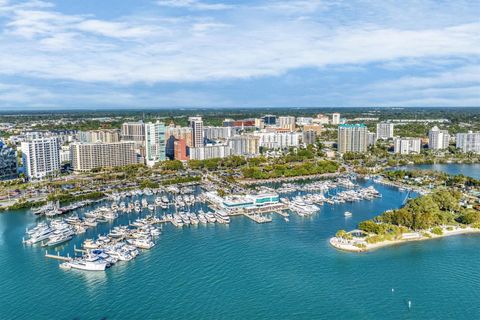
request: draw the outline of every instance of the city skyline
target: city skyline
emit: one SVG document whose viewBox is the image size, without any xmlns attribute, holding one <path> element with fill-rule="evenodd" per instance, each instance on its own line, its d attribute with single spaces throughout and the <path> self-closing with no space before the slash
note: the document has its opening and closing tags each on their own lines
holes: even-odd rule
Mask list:
<svg viewBox="0 0 480 320">
<path fill-rule="evenodd" d="M 459 1 L 448 3 L 440 1 L 370 2 L 302 1 L 222 1 L 176 0 L 124 2 L 120 4 L 110 1 L 83 1 L 81 5 L 58 1 L 26 1 L 0 0 L 0 24 L 3 31 L 0 36 L 0 109 L 16 111 L 28 110 L 161 108 L 178 107 L 188 108 L 203 107 L 219 108 L 288 107 L 441 106 L 480 106 L 480 80 L 478 36 L 480 27 L 478 21 L 479 3 L 474 1 Z"/>
</svg>

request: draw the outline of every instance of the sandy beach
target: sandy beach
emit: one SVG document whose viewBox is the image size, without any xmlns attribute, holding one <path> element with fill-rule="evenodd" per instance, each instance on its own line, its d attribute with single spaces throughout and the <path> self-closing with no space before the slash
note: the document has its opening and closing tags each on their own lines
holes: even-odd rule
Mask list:
<svg viewBox="0 0 480 320">
<path fill-rule="evenodd" d="M 351 252 L 365 252 L 373 250 L 384 247 L 415 241 L 422 241 L 457 235 L 477 233 L 480 233 L 480 229 L 476 228 L 469 227 L 463 228 L 453 226 L 447 226 L 442 228 L 444 233 L 440 236 L 429 231 L 421 231 L 414 234 L 419 236 L 413 236 L 414 233 L 404 234 L 403 236 L 407 235 L 406 238 L 390 241 L 388 240 L 372 244 L 368 243 L 361 238 L 354 238 L 353 240 L 349 240 L 339 239 L 335 237 L 330 238 L 329 243 L 334 247 L 340 250 Z M 447 230 L 448 227 L 455 228 L 452 230 Z M 357 246 L 354 244 L 362 244 L 365 246 Z M 425 236 L 422 234 L 427 234 L 430 236 Z"/>
</svg>

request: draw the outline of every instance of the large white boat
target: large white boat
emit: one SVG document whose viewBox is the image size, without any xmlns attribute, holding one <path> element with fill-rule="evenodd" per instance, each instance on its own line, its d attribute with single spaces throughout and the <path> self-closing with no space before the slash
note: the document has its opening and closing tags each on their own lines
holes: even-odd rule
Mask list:
<svg viewBox="0 0 480 320">
<path fill-rule="evenodd" d="M 199 222 L 203 224 L 204 224 L 208 223 L 207 219 L 204 213 L 199 213 L 198 216 Z"/>
<path fill-rule="evenodd" d="M 52 235 L 53 229 L 48 226 L 38 230 L 35 233 L 31 234 L 29 239 L 25 241 L 28 244 L 34 244 L 47 239 Z"/>
<path fill-rule="evenodd" d="M 217 222 L 221 223 L 226 224 L 230 223 L 230 218 L 226 212 L 221 210 L 215 212 L 215 215 Z"/>
<path fill-rule="evenodd" d="M 206 218 L 209 223 L 214 223 L 216 222 L 216 218 L 214 214 L 215 213 L 209 212 L 205 214 Z"/>
<path fill-rule="evenodd" d="M 88 256 L 84 258 L 80 258 L 72 260 L 63 264 L 62 268 L 68 267 L 81 270 L 90 271 L 103 271 L 105 270 L 107 266 L 107 262 L 98 258 L 97 256 Z"/>
<path fill-rule="evenodd" d="M 104 212 L 103 217 L 108 220 L 113 220 L 117 218 L 118 216 L 119 215 L 115 212 L 113 211 L 109 211 L 105 213 Z"/>
<path fill-rule="evenodd" d="M 88 226 L 93 227 L 97 226 L 98 223 L 95 218 L 86 218 L 84 221 L 85 226 Z"/>
<path fill-rule="evenodd" d="M 95 240 L 90 239 L 86 239 L 83 244 L 83 248 L 86 249 L 95 249 L 100 247 L 101 246 L 94 241 Z"/>
<path fill-rule="evenodd" d="M 175 214 L 174 216 L 173 214 L 172 221 L 171 219 L 172 224 L 176 226 L 177 227 L 183 227 L 184 224 L 182 219 L 179 215 Z"/>
<path fill-rule="evenodd" d="M 156 245 L 155 244 L 154 242 L 147 238 L 136 238 L 138 239 L 134 239 L 128 240 L 129 243 L 141 249 L 149 249 Z"/>
<path fill-rule="evenodd" d="M 61 244 L 70 240 L 73 238 L 73 232 L 71 233 L 66 233 L 56 234 L 50 237 L 49 236 L 49 240 L 46 244 L 45 242 L 45 246 L 55 246 Z"/>
</svg>

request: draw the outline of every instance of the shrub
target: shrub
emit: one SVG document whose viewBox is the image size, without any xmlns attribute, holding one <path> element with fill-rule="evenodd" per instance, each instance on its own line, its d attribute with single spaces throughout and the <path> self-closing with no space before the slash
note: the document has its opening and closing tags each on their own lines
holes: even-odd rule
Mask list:
<svg viewBox="0 0 480 320">
<path fill-rule="evenodd" d="M 437 227 L 433 227 L 431 230 L 431 233 L 438 235 L 442 235 L 443 233 L 443 231 L 441 227 L 435 226 Z"/>
</svg>

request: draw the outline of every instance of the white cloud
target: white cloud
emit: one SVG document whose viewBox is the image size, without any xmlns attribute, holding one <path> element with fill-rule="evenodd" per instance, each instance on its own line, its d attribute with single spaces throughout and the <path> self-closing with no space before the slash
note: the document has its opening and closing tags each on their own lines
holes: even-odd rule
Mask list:
<svg viewBox="0 0 480 320">
<path fill-rule="evenodd" d="M 402 92 L 406 89 L 441 87 L 453 87 L 471 84 L 480 84 L 480 65 L 475 65 L 471 66 L 458 68 L 448 71 L 441 72 L 426 76 L 404 76 L 398 79 L 379 83 L 372 85 L 372 88 L 380 90 L 387 89 L 394 89 Z M 476 95 L 480 96 L 480 91 L 478 91 Z"/>
<path fill-rule="evenodd" d="M 221 3 L 209 3 L 196 0 L 161 0 L 156 3 L 160 6 L 178 8 L 185 8 L 193 10 L 224 10 L 234 8 L 234 5 L 227 4 Z"/>
<path fill-rule="evenodd" d="M 369 64 L 374 64 L 385 70 L 399 72 L 417 65 L 428 71 L 439 71 L 429 77 L 402 77 L 398 80 L 372 85 L 370 89 L 391 91 L 392 98 L 402 88 L 427 94 L 429 88 L 438 88 L 443 80 L 443 86 L 478 83 L 478 69 L 477 65 L 480 52 L 480 22 L 468 9 L 471 2 L 462 0 L 437 8 L 433 1 L 396 3 L 388 0 L 352 2 L 294 0 L 290 1 L 263 1 L 250 6 L 191 0 L 166 0 L 157 2 L 160 6 L 190 9 L 186 14 L 164 15 L 157 12 L 119 16 L 111 20 L 102 19 L 92 14 L 64 14 L 48 2 L 34 1 L 14 5 L 0 0 L 0 48 L 0 76 L 19 77 L 111 85 L 155 84 L 166 83 L 204 82 L 279 76 L 298 69 L 341 70 L 346 73 L 367 69 Z M 422 20 L 432 8 L 440 9 L 435 16 Z M 179 90 L 177 95 L 170 94 L 171 99 L 181 101 L 181 94 L 188 94 Z M 197 96 L 198 101 L 219 101 L 210 96 L 206 97 Z M 130 104 L 137 96 L 119 95 Z M 464 67 L 446 73 L 451 64 Z M 201 93 L 188 91 L 192 97 Z M 368 95 L 358 92 L 359 99 Z M 369 97 L 378 102 L 382 97 Z"/>
</svg>

